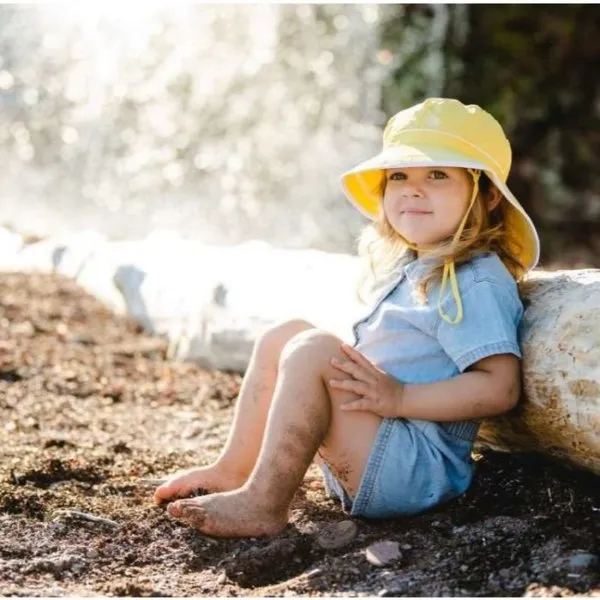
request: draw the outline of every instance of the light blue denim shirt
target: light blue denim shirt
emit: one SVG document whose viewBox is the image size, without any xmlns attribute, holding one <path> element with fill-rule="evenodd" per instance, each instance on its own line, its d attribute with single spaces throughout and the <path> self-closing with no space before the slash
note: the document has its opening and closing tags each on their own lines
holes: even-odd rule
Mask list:
<svg viewBox="0 0 600 600">
<path fill-rule="evenodd" d="M 472 364 L 490 355 L 508 353 L 521 357 L 518 332 L 524 309 L 518 293 L 517 284 L 499 258 L 494 252 L 476 256 L 470 261 L 457 267 L 456 274 L 463 306 L 463 320 L 455 326 L 443 320 L 438 312 L 439 284 L 428 291 L 428 304 L 422 305 L 412 296 L 420 276 L 428 265 L 417 259 L 401 269 L 399 276 L 383 290 L 367 315 L 353 324 L 355 347 L 371 361 L 393 377 L 405 383 L 429 383 L 451 378 L 463 372 Z M 464 439 L 474 440 L 479 425 L 475 420 L 440 424 L 447 430 Z M 448 286 L 442 300 L 444 313 L 454 318 L 456 312 L 455 301 Z"/>
</svg>

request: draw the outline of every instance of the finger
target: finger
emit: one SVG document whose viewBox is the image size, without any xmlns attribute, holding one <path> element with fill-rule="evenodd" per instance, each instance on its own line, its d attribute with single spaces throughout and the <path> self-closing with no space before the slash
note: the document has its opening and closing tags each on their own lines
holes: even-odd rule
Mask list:
<svg viewBox="0 0 600 600">
<path fill-rule="evenodd" d="M 376 380 L 360 366 L 354 362 L 341 360 L 334 356 L 331 360 L 332 366 L 350 375 L 355 379 L 367 382 L 372 384 L 376 383 Z"/>
<path fill-rule="evenodd" d="M 332 379 L 328 381 L 332 388 L 354 392 L 358 395 L 364 396 L 368 394 L 370 387 L 363 382 L 352 379 L 348 379 L 338 380 Z"/>
<path fill-rule="evenodd" d="M 367 411 L 371 410 L 371 403 L 366 398 L 361 398 L 356 400 L 350 401 L 340 404 L 340 408 L 345 411 Z"/>
<path fill-rule="evenodd" d="M 355 362 L 364 368 L 371 372 L 375 369 L 374 365 L 367 359 L 358 351 L 352 347 L 346 344 L 341 344 L 341 350 Z"/>
</svg>

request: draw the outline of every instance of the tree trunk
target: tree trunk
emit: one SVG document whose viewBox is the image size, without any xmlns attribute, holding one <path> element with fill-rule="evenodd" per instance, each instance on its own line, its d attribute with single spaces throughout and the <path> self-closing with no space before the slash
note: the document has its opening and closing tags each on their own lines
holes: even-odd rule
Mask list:
<svg viewBox="0 0 600 600">
<path fill-rule="evenodd" d="M 521 328 L 521 340 L 523 351 L 523 397 L 518 407 L 506 415 L 485 421 L 481 427 L 478 443 L 498 449 L 514 451 L 538 451 L 600 474 L 600 269 L 547 272 L 536 272 L 520 286 L 526 309 Z"/>
</svg>

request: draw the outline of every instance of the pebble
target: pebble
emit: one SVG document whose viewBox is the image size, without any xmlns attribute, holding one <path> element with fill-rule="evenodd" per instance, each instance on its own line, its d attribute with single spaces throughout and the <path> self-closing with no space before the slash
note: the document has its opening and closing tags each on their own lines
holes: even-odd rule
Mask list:
<svg viewBox="0 0 600 600">
<path fill-rule="evenodd" d="M 345 520 L 325 527 L 318 535 L 316 541 L 321 548 L 328 550 L 337 549 L 345 546 L 351 543 L 356 538 L 358 531 L 356 523 L 350 520 Z"/>
<path fill-rule="evenodd" d="M 309 535 L 317 534 L 323 525 L 313 521 L 309 521 L 304 523 L 297 523 L 296 526 L 300 532 L 304 534 Z"/>
<path fill-rule="evenodd" d="M 387 541 L 383 541 L 370 545 L 366 551 L 366 558 L 369 563 L 375 566 L 380 567 L 387 565 L 402 558 L 398 542 Z"/>
<path fill-rule="evenodd" d="M 322 572 L 323 572 L 321 568 L 314 568 L 306 573 L 306 577 L 309 579 L 314 578 L 322 574 Z"/>
<path fill-rule="evenodd" d="M 227 577 L 225 573 L 226 572 L 221 572 L 218 576 L 216 580 L 216 581 L 218 584 L 222 584 L 226 581 Z"/>
<path fill-rule="evenodd" d="M 600 561 L 599 557 L 595 554 L 589 553 L 578 553 L 571 556 L 568 561 L 568 566 L 572 569 L 579 571 L 591 570 L 599 566 Z"/>
</svg>

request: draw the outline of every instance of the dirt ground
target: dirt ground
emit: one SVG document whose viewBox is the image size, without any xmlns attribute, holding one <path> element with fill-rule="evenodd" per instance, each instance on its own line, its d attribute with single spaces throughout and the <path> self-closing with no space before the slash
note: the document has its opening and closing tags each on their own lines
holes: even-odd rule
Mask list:
<svg viewBox="0 0 600 600">
<path fill-rule="evenodd" d="M 332 549 L 330 527 L 349 518 L 325 493 L 317 471 L 311 470 L 294 501 L 292 522 L 276 539 L 214 540 L 174 521 L 151 501 L 151 489 L 139 481 L 212 460 L 224 441 L 242 376 L 166 360 L 166 342 L 144 334 L 135 324 L 114 315 L 69 280 L 51 275 L 0 274 L 0 594 L 17 596 L 110 595 L 114 596 L 359 595 L 402 596 L 533 596 L 600 595 L 600 477 L 569 470 L 541 458 L 485 452 L 477 456 L 477 478 L 468 493 L 453 503 L 416 517 L 383 522 L 356 521 L 356 536 L 347 522 L 340 527 L 350 533 L 345 545 Z M 397 542 L 401 555 L 385 566 L 375 566 L 366 559 L 366 548 L 378 541 Z"/>
</svg>

